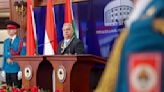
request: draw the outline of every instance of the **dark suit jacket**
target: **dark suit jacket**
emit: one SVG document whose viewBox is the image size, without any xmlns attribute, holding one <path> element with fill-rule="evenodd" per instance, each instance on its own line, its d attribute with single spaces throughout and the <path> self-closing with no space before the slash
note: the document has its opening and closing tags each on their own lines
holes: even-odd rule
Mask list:
<svg viewBox="0 0 164 92">
<path fill-rule="evenodd" d="M 84 52 L 84 44 L 78 39 L 74 37 L 70 43 L 65 49 L 63 48 L 62 47 L 63 42 L 64 44 L 64 40 L 62 40 L 59 44 L 57 49 L 57 53 L 58 55 L 67 54 L 83 54 Z"/>
</svg>

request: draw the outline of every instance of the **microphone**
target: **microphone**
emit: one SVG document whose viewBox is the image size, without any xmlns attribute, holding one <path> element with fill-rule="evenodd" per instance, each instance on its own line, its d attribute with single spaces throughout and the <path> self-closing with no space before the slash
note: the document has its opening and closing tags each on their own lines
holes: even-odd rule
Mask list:
<svg viewBox="0 0 164 92">
<path fill-rule="evenodd" d="M 37 50 L 38 48 L 50 43 L 54 42 L 54 40 L 51 40 L 51 41 L 40 44 L 36 47 L 35 52 L 36 55 L 40 55 Z"/>
</svg>

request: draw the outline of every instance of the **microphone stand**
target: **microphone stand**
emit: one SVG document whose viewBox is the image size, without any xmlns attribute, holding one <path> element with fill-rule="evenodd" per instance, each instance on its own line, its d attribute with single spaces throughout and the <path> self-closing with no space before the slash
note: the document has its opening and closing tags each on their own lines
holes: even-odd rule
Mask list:
<svg viewBox="0 0 164 92">
<path fill-rule="evenodd" d="M 42 46 L 46 45 L 46 44 L 54 42 L 54 40 L 41 44 L 39 44 L 35 50 L 35 55 L 41 55 L 39 54 L 37 49 Z"/>
</svg>

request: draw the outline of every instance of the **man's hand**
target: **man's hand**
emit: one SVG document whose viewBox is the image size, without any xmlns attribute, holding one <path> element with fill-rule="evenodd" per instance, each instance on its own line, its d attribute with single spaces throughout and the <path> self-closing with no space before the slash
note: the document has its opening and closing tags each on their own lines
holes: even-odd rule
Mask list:
<svg viewBox="0 0 164 92">
<path fill-rule="evenodd" d="M 1 75 L 5 80 L 6 75 L 5 71 L 2 71 L 1 74 Z"/>
<path fill-rule="evenodd" d="M 22 79 L 22 71 L 19 71 L 17 75 L 19 81 L 20 80 Z"/>
<path fill-rule="evenodd" d="M 9 57 L 6 61 L 9 63 L 12 63 L 13 62 Z"/>
</svg>

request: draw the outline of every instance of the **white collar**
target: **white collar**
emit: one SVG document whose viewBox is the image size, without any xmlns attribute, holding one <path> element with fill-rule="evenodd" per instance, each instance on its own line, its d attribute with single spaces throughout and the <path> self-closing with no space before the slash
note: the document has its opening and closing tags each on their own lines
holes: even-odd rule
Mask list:
<svg viewBox="0 0 164 92">
<path fill-rule="evenodd" d="M 72 39 L 65 39 L 64 42 L 68 42 Z"/>
<path fill-rule="evenodd" d="M 13 36 L 9 39 L 12 39 L 12 44 L 13 42 L 16 37 L 16 35 Z"/>
</svg>

